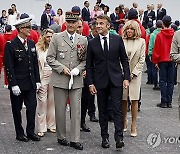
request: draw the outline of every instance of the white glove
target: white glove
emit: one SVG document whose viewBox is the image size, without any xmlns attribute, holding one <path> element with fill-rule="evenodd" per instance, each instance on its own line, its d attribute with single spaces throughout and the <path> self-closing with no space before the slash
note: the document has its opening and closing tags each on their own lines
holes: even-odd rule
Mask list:
<svg viewBox="0 0 180 154">
<path fill-rule="evenodd" d="M 71 77 L 69 81 L 69 89 L 71 89 L 73 84 L 73 75 L 71 73 Z"/>
<path fill-rule="evenodd" d="M 12 89 L 12 91 L 14 95 L 19 96 L 21 92 L 19 86 L 15 85 L 17 86 L 13 86 Z"/>
<path fill-rule="evenodd" d="M 71 70 L 70 74 L 74 76 L 77 76 L 79 73 L 79 69 L 77 68 L 75 68 Z"/>
<path fill-rule="evenodd" d="M 36 90 L 39 90 L 41 86 L 41 83 L 36 83 Z"/>
</svg>

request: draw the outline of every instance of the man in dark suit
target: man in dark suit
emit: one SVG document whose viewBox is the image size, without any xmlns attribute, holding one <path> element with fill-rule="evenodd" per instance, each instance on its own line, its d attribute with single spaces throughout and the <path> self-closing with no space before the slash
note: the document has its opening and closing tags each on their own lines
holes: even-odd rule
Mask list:
<svg viewBox="0 0 180 154">
<path fill-rule="evenodd" d="M 166 9 L 162 8 L 162 4 L 160 3 L 158 3 L 157 8 L 157 19 L 155 20 L 162 20 L 163 18 L 166 14 Z"/>
<path fill-rule="evenodd" d="M 49 28 L 50 24 L 51 26 L 52 21 L 52 17 L 50 13 L 50 8 L 47 7 L 45 11 L 47 12 L 44 14 L 42 14 L 41 19 L 41 28 L 39 29 L 43 30 Z"/>
<path fill-rule="evenodd" d="M 123 124 L 122 101 L 122 96 L 123 88 L 127 88 L 129 84 L 130 74 L 128 60 L 122 39 L 120 36 L 116 35 L 109 34 L 109 30 L 111 21 L 109 17 L 105 15 L 101 15 L 97 17 L 97 29 L 99 36 L 89 41 L 88 45 L 86 66 L 87 68 L 87 77 L 88 81 L 89 89 L 92 95 L 97 94 L 97 98 L 99 114 L 99 120 L 101 129 L 102 145 L 100 145 L 104 148 L 109 148 L 108 120 L 108 99 L 110 95 L 113 111 L 115 129 L 115 133 L 114 135 L 116 143 L 116 148 L 121 148 L 124 146 L 123 137 Z"/>
<path fill-rule="evenodd" d="M 98 120 L 95 115 L 96 108 L 95 105 L 95 99 L 94 95 L 91 95 L 89 91 L 88 81 L 86 77 L 85 79 L 85 81 L 88 91 L 88 114 L 90 118 L 90 121 L 93 122 L 98 122 Z M 93 21 L 90 26 L 91 32 L 89 36 L 87 37 L 88 41 L 96 37 L 97 36 L 98 36 L 97 28 L 96 25 L 96 21 Z"/>
<path fill-rule="evenodd" d="M 89 6 L 89 2 L 87 1 L 85 1 L 84 4 L 85 7 L 82 9 L 82 17 L 83 21 L 91 22 L 89 21 L 91 21 L 90 16 Z"/>
<path fill-rule="evenodd" d="M 36 91 L 40 86 L 40 79 L 38 65 L 36 50 L 34 42 L 26 38 L 30 35 L 31 27 L 31 18 L 26 18 L 18 21 L 15 25 L 18 31 L 18 36 L 10 42 L 7 42 L 5 48 L 4 62 L 7 76 L 9 84 L 11 104 L 12 106 L 12 110 L 14 121 L 16 133 L 16 139 L 20 141 L 26 142 L 30 139 L 34 141 L 38 141 L 41 139 L 34 133 L 35 125 L 35 115 L 37 102 L 36 101 Z M 27 137 L 25 134 L 22 125 L 21 111 L 23 102 L 25 103 L 26 109 L 27 126 L 26 129 Z"/>
<path fill-rule="evenodd" d="M 149 28 L 147 27 L 148 23 L 151 23 L 153 26 L 153 22 L 155 19 L 155 13 L 152 9 L 151 11 L 151 5 L 147 5 L 147 9 L 148 10 L 144 11 L 144 16 L 142 24 L 145 29 Z"/>
<path fill-rule="evenodd" d="M 118 34 L 119 29 L 120 18 L 119 13 L 119 7 L 116 7 L 115 10 L 115 12 L 110 15 L 111 22 L 112 22 L 114 26 L 114 31 L 115 29 Z"/>
</svg>

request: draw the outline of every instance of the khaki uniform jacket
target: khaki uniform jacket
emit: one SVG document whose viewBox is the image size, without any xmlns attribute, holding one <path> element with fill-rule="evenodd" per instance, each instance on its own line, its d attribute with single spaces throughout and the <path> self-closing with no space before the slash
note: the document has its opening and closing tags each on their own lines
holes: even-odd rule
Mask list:
<svg viewBox="0 0 180 154">
<path fill-rule="evenodd" d="M 52 69 L 52 74 L 50 83 L 55 87 L 63 88 L 64 89 L 68 89 L 69 82 L 70 78 L 70 76 L 68 76 L 63 73 L 63 69 L 66 67 L 70 69 L 70 71 L 74 68 L 78 68 L 80 72 L 79 76 L 74 76 L 73 78 L 74 82 L 72 88 L 72 89 L 81 88 L 83 87 L 83 80 L 82 73 L 84 69 L 85 71 L 85 58 L 87 46 L 87 39 L 84 37 L 76 33 L 75 35 L 74 42 L 72 43 L 69 38 L 67 32 L 68 31 L 66 31 L 59 33 L 55 33 L 53 36 L 49 46 L 47 55 L 46 59 L 48 63 Z M 79 53 L 85 53 L 82 59 L 80 55 L 79 57 Z"/>
<path fill-rule="evenodd" d="M 175 33 L 175 34 L 172 41 L 171 48 L 170 56 L 172 60 L 178 64 L 177 73 L 177 82 L 180 83 L 180 30 L 176 32 Z"/>
</svg>

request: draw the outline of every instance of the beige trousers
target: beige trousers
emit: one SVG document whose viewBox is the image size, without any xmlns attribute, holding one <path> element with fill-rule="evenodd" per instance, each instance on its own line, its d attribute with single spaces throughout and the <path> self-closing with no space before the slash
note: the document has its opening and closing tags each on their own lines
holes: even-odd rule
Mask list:
<svg viewBox="0 0 180 154">
<path fill-rule="evenodd" d="M 45 71 L 43 77 L 41 81 L 42 85 L 38 91 L 37 94 L 37 111 L 36 109 L 37 126 L 38 132 L 47 132 L 47 129 L 56 129 L 55 118 L 55 110 L 54 97 L 53 88 L 49 83 L 50 79 L 51 71 Z"/>
<path fill-rule="evenodd" d="M 71 111 L 70 128 L 70 141 L 73 142 L 79 142 L 80 140 L 80 129 L 81 111 L 81 102 L 82 88 L 75 89 L 71 90 L 54 87 L 54 91 L 55 107 L 56 125 L 57 129 L 56 130 L 58 139 L 65 139 L 66 137 L 66 105 L 68 97 L 69 97 L 71 101 L 70 106 L 71 108 L 70 113 Z"/>
</svg>

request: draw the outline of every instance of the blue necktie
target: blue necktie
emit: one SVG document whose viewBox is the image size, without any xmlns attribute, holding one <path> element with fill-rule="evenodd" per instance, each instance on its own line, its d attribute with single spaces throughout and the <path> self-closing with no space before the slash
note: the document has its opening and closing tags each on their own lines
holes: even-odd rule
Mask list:
<svg viewBox="0 0 180 154">
<path fill-rule="evenodd" d="M 73 41 L 73 36 L 70 36 L 70 41 L 74 42 Z"/>
</svg>

